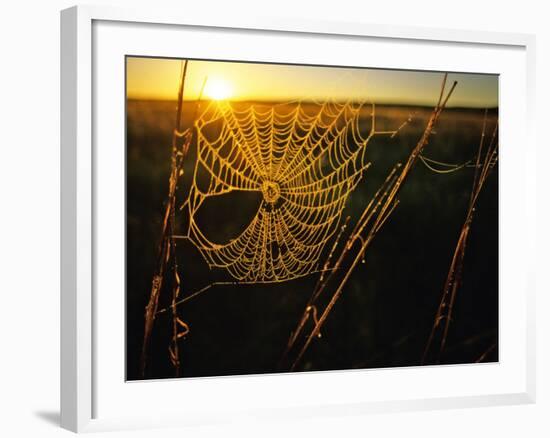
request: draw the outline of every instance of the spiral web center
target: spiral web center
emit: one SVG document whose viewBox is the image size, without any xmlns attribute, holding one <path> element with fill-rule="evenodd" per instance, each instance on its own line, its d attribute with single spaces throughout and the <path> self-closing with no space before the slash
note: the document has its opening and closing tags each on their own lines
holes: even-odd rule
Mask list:
<svg viewBox="0 0 550 438">
<path fill-rule="evenodd" d="M 264 199 L 267 203 L 274 204 L 279 199 L 280 195 L 280 188 L 277 182 L 270 181 L 264 181 L 261 188 L 263 195 Z"/>
</svg>

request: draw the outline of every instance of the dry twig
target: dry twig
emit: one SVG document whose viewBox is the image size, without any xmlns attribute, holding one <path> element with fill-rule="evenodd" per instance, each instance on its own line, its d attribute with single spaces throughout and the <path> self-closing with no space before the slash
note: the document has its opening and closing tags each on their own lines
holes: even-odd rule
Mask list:
<svg viewBox="0 0 550 438">
<path fill-rule="evenodd" d="M 175 210 L 175 198 L 178 178 L 182 169 L 184 159 L 188 152 L 192 137 L 190 130 L 182 131 L 182 119 L 184 88 L 188 63 L 187 59 L 183 63 L 178 95 L 178 101 L 176 115 L 175 127 L 172 138 L 171 153 L 171 167 L 169 181 L 169 187 L 166 206 L 161 234 L 156 270 L 153 278 L 151 291 L 148 303 L 145 309 L 145 321 L 144 336 L 140 361 L 140 370 L 142 378 L 145 377 L 147 364 L 147 353 L 150 342 L 160 295 L 169 263 L 172 261 L 174 279 L 172 303 L 176 302 L 180 289 L 180 281 L 177 270 L 177 262 L 175 256 L 175 241 L 173 237 L 175 220 L 174 214 Z M 173 314 L 173 340 L 169 349 L 170 357 L 176 369 L 176 375 L 179 375 L 179 358 L 177 342 L 178 336 L 178 330 L 181 324 L 174 304 L 172 308 Z M 177 145 L 183 139 L 181 147 Z"/>
<path fill-rule="evenodd" d="M 314 309 L 317 314 L 317 306 L 316 302 L 346 258 L 354 246 L 356 242 L 360 242 L 360 246 L 351 263 L 321 314 L 303 343 L 290 367 L 291 371 L 295 370 L 314 338 L 319 337 L 321 329 L 329 314 L 340 297 L 347 282 L 359 262 L 364 259 L 364 255 L 368 247 L 377 233 L 398 204 L 396 197 L 402 185 L 427 143 L 436 123 L 447 103 L 457 84 L 455 81 L 444 97 L 447 74 L 445 74 L 442 84 L 438 102 L 434 109 L 423 133 L 404 166 L 397 165 L 367 206 L 349 237 L 338 259 L 333 266 L 333 270 L 326 278 L 319 282 L 306 306 L 295 331 L 291 335 L 279 365 L 283 366 L 298 339 Z"/>
<path fill-rule="evenodd" d="M 494 127 L 490 141 L 483 157 L 487 123 L 487 109 L 485 113 L 481 137 L 476 160 L 474 178 L 465 220 L 461 228 L 458 239 L 445 282 L 441 299 L 428 340 L 423 353 L 421 363 L 425 364 L 428 360 L 428 356 L 438 332 L 441 336 L 439 347 L 434 362 L 439 363 L 446 344 L 448 334 L 457 293 L 462 277 L 463 264 L 467 242 L 476 207 L 477 201 L 486 179 L 496 162 L 497 158 L 498 143 L 497 139 L 498 123 Z"/>
</svg>

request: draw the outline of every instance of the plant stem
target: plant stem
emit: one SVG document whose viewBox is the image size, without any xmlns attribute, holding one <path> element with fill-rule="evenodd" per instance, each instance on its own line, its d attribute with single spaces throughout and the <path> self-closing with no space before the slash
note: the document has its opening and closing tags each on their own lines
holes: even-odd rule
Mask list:
<svg viewBox="0 0 550 438">
<path fill-rule="evenodd" d="M 169 187 L 165 212 L 163 222 L 156 269 L 153 278 L 151 290 L 149 299 L 145 309 L 145 320 L 144 335 L 140 363 L 140 369 L 141 377 L 145 379 L 149 346 L 153 329 L 160 295 L 164 281 L 167 266 L 172 257 L 175 256 L 175 243 L 172 237 L 174 228 L 175 195 L 179 173 L 183 160 L 188 150 L 190 141 L 190 135 L 184 136 L 184 143 L 182 147 L 182 157 L 178 159 L 178 140 L 181 136 L 183 100 L 185 79 L 187 70 L 188 61 L 186 59 L 183 63 L 178 93 L 178 101 L 176 114 L 175 127 L 172 138 L 171 153 L 171 167 L 169 181 Z M 173 318 L 177 319 L 174 306 L 174 311 Z M 179 284 L 177 284 L 178 291 L 179 293 Z"/>
<path fill-rule="evenodd" d="M 341 254 L 339 259 L 335 266 L 339 266 L 357 239 L 361 239 L 362 244 L 351 264 L 323 312 L 310 333 L 291 366 L 290 371 L 295 370 L 314 338 L 320 334 L 320 330 L 334 306 L 340 297 L 346 284 L 357 265 L 364 257 L 365 252 L 376 234 L 392 212 L 398 200 L 395 199 L 404 181 L 427 143 L 435 125 L 454 90 L 457 84 L 456 80 L 443 100 L 447 76 L 445 73 L 442 84 L 438 102 L 419 141 L 411 152 L 407 161 L 397 177 L 392 176 L 397 168 L 390 174 L 381 188 L 375 195 L 364 211 Z M 294 344 L 299 334 L 304 329 L 312 305 L 311 301 L 306 308 L 297 329 L 292 335 L 284 357 Z M 313 300 L 317 298 L 328 283 L 328 281 L 321 286 L 321 291 L 314 291 Z M 361 238 L 361 234 L 369 226 L 369 230 L 365 238 Z M 379 198 L 379 193 L 386 184 L 389 184 L 386 190 Z"/>
</svg>

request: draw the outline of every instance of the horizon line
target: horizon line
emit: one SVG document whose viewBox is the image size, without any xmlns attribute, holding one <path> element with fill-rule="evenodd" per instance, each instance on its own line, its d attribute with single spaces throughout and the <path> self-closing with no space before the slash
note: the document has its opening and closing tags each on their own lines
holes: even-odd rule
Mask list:
<svg viewBox="0 0 550 438">
<path fill-rule="evenodd" d="M 226 102 L 258 104 L 283 104 L 288 103 L 289 105 L 299 103 L 315 104 L 320 101 L 323 102 L 323 99 L 293 99 L 287 100 L 261 99 L 248 99 L 226 99 Z M 432 108 L 436 106 L 434 104 L 424 103 L 411 103 L 388 101 L 371 102 L 376 105 L 391 106 L 413 107 Z M 178 98 L 148 97 L 128 97 L 127 95 L 126 100 L 129 101 L 166 102 L 177 102 Z M 488 106 L 480 105 L 453 105 L 448 103 L 444 108 L 461 109 L 481 109 L 494 110 L 499 108 L 499 105 Z M 211 102 L 216 100 L 214 99 L 193 99 L 185 100 L 184 98 L 184 103 Z M 354 100 L 338 99 L 340 100 L 334 100 L 335 103 L 341 103 Z M 369 102 L 365 100 L 364 102 Z"/>
</svg>

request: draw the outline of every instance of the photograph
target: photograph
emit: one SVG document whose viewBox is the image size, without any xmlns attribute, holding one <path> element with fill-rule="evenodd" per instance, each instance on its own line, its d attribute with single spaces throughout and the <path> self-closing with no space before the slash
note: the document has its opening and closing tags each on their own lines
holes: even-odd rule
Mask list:
<svg viewBox="0 0 550 438">
<path fill-rule="evenodd" d="M 125 329 L 127 381 L 431 366 L 499 362 L 499 75 L 487 73 L 373 68 L 362 66 L 282 64 L 236 60 L 186 59 L 127 55 L 125 59 L 125 238 L 126 252 Z"/>
</svg>

